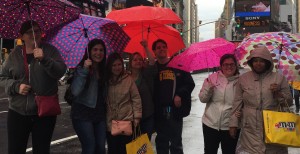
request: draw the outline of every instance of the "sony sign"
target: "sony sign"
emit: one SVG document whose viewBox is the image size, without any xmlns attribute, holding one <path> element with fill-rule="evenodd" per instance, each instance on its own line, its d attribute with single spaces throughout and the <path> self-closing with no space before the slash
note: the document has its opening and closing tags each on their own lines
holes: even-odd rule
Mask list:
<svg viewBox="0 0 300 154">
<path fill-rule="evenodd" d="M 256 17 L 245 17 L 245 20 L 259 20 L 261 18 L 258 16 L 254 16 Z"/>
</svg>

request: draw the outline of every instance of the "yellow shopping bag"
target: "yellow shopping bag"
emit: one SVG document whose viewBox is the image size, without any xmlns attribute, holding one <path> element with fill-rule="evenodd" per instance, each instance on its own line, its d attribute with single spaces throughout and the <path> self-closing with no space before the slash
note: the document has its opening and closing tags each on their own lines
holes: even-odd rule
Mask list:
<svg viewBox="0 0 300 154">
<path fill-rule="evenodd" d="M 142 135 L 138 137 L 134 140 L 131 142 L 127 144 L 126 143 L 126 148 L 127 154 L 154 154 L 152 146 L 147 135 L 148 134 L 142 134 Z"/>
<path fill-rule="evenodd" d="M 275 111 L 263 110 L 264 125 L 265 137 L 265 141 L 266 143 L 275 144 L 281 145 L 289 147 L 300 147 L 300 116 L 293 113 L 285 112 L 279 112 Z"/>
</svg>

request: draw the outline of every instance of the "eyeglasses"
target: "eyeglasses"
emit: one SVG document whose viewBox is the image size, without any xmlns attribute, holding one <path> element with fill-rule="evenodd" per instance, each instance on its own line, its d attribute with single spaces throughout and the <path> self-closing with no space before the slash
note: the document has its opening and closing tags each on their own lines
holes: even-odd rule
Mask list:
<svg viewBox="0 0 300 154">
<path fill-rule="evenodd" d="M 229 63 L 225 63 L 221 65 L 223 66 L 221 67 L 235 67 L 237 66 L 233 63 L 227 64 Z"/>
</svg>

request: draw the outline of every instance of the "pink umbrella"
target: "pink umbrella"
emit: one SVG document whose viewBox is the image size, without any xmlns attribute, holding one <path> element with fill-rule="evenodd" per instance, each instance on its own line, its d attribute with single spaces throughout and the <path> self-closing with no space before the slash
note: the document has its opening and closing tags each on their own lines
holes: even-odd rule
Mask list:
<svg viewBox="0 0 300 154">
<path fill-rule="evenodd" d="M 234 43 L 232 43 L 224 39 L 220 38 L 215 38 L 217 39 L 213 39 L 205 41 L 192 44 L 189 48 L 182 53 L 176 56 L 172 59 L 168 65 L 170 67 L 180 69 L 189 72 L 196 70 L 198 70 L 208 68 L 218 67 L 219 65 L 220 57 L 225 54 L 233 54 L 235 49 L 235 47 Z"/>
</svg>

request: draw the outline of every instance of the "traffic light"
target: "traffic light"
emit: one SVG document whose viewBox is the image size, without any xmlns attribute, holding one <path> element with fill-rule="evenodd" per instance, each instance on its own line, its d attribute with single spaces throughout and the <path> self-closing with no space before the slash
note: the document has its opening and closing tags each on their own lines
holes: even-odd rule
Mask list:
<svg viewBox="0 0 300 154">
<path fill-rule="evenodd" d="M 184 29 L 180 28 L 178 30 L 181 36 L 183 35 L 183 30 Z"/>
<path fill-rule="evenodd" d="M 240 28 L 240 19 L 238 19 L 240 18 L 236 19 L 236 27 L 239 28 Z"/>
</svg>

